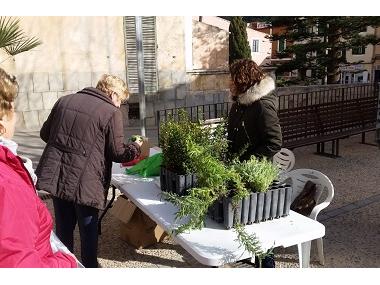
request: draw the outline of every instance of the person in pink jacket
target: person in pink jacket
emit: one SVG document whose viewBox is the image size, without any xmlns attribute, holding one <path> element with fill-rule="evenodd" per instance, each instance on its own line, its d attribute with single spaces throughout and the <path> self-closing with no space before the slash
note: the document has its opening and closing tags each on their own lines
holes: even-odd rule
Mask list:
<svg viewBox="0 0 380 285">
<path fill-rule="evenodd" d="M 78 267 L 77 261 L 74 255 L 68 252 L 57 251 L 52 249 L 50 241 L 53 225 L 52 218 L 47 208 L 37 195 L 34 185 L 32 177 L 25 167 L 21 158 L 14 154 L 13 148 L 16 144 L 11 140 L 14 132 L 16 117 L 14 106 L 14 101 L 18 92 L 18 85 L 14 77 L 7 74 L 4 70 L 0 68 L 0 268 L 22 267 L 26 268 L 36 267 L 40 268 L 53 267 Z"/>
</svg>

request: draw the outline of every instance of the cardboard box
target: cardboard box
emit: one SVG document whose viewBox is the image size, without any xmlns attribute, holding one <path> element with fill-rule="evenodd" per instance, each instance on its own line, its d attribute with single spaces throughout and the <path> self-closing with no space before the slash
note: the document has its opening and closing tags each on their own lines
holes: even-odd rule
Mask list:
<svg viewBox="0 0 380 285">
<path fill-rule="evenodd" d="M 143 142 L 141 146 L 141 155 L 139 155 L 143 158 L 149 157 L 150 151 L 150 146 L 151 148 L 150 144 L 149 139 L 145 137 L 143 137 Z"/>
<path fill-rule="evenodd" d="M 125 224 L 129 222 L 132 217 L 132 216 L 135 211 L 136 207 L 126 196 L 122 195 L 117 198 L 117 199 L 113 206 L 110 210 L 111 214 Z"/>
<path fill-rule="evenodd" d="M 166 234 L 162 228 L 160 227 L 144 213 L 139 209 L 137 207 L 128 223 L 122 223 L 120 229 L 120 238 L 125 241 L 130 245 L 138 249 L 144 248 L 148 246 L 152 245 L 158 242 L 162 241 Z"/>
</svg>

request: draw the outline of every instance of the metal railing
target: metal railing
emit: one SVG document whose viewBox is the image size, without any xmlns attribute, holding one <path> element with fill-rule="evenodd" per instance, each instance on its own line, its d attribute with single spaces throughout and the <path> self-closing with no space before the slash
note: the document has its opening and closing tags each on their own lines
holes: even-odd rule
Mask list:
<svg viewBox="0 0 380 285">
<path fill-rule="evenodd" d="M 303 109 L 311 109 L 332 104 L 341 104 L 343 111 L 347 109 L 349 104 L 353 102 L 361 103 L 365 101 L 369 109 L 363 112 L 367 111 L 371 114 L 366 114 L 367 120 L 367 127 L 371 127 L 375 128 L 376 124 L 376 115 L 377 105 L 379 86 L 369 83 L 363 84 L 332 86 L 323 86 L 318 90 L 280 95 L 278 98 L 279 104 L 278 108 L 280 123 L 285 128 L 290 126 L 284 126 L 281 122 L 282 115 L 292 111 L 292 112 Z M 227 118 L 232 102 L 226 102 L 211 104 L 161 110 L 157 111 L 156 116 L 158 131 L 158 140 L 159 138 L 159 130 L 160 123 L 170 118 L 178 121 L 178 114 L 181 109 L 186 111 L 189 115 L 192 121 L 205 120 L 220 118 Z M 285 144 L 287 140 L 286 135 L 283 139 Z"/>
<path fill-rule="evenodd" d="M 165 121 L 171 118 L 177 122 L 179 118 L 179 110 L 185 110 L 191 119 L 191 121 L 196 122 L 200 120 L 204 121 L 213 119 L 222 118 L 227 118 L 228 116 L 229 110 L 232 105 L 232 102 L 225 102 L 223 103 L 218 103 L 202 105 L 193 106 L 187 107 L 158 110 L 156 113 L 156 117 L 158 136 L 159 141 L 160 129 L 160 124 Z"/>
</svg>

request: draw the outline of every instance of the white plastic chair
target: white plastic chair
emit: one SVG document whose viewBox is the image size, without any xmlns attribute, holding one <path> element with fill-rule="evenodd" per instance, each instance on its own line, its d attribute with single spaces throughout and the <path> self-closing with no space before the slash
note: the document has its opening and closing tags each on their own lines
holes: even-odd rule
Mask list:
<svg viewBox="0 0 380 285">
<path fill-rule="evenodd" d="M 295 164 L 295 157 L 292 151 L 286 148 L 281 148 L 281 150 L 273 156 L 273 162 L 279 166 L 280 170 L 280 174 L 287 172 L 288 172 L 293 169 L 293 168 Z"/>
<path fill-rule="evenodd" d="M 332 183 L 328 177 L 324 174 L 318 171 L 310 169 L 297 169 L 283 174 L 282 181 L 289 180 L 289 178 L 293 189 L 292 202 L 297 197 L 304 188 L 307 181 L 311 181 L 316 184 L 316 193 L 315 197 L 316 203 L 309 216 L 309 218 L 316 220 L 318 215 L 320 211 L 327 207 L 331 202 L 334 196 L 334 187 Z M 301 265 L 303 260 L 309 265 L 311 241 L 302 245 L 300 243 L 298 246 L 298 252 Z M 323 242 L 323 238 L 316 239 L 317 243 L 318 255 L 320 263 L 324 266 Z"/>
</svg>

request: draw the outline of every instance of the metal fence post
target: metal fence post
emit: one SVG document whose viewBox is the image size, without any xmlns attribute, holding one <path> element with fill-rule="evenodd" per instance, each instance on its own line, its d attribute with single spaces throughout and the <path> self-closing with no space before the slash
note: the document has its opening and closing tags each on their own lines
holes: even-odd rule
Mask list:
<svg viewBox="0 0 380 285">
<path fill-rule="evenodd" d="M 136 41 L 137 55 L 138 75 L 139 97 L 139 106 L 141 126 L 141 135 L 145 137 L 146 135 L 146 120 L 145 99 L 145 89 L 144 80 L 145 82 L 144 73 L 144 64 L 143 47 L 142 40 L 143 42 L 142 33 L 142 21 L 141 16 L 137 16 L 135 17 L 136 27 Z"/>
</svg>

